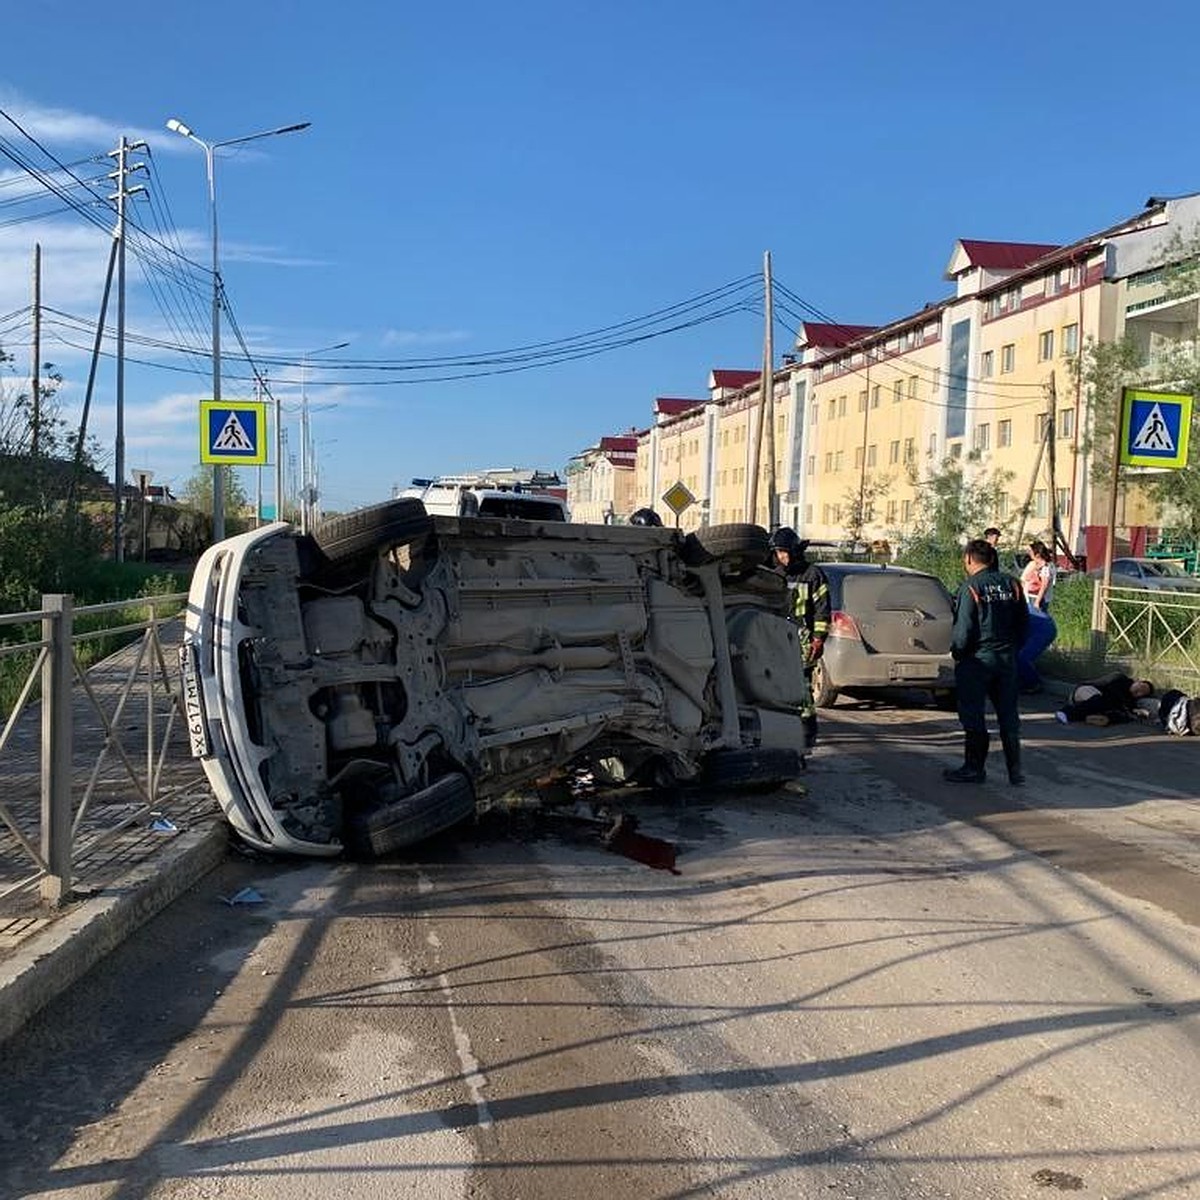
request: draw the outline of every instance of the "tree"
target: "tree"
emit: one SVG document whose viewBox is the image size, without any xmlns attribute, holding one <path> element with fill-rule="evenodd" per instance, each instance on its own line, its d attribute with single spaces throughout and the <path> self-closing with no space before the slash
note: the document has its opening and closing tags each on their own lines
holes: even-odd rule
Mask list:
<svg viewBox="0 0 1200 1200">
<path fill-rule="evenodd" d="M 938 575 L 949 585 L 955 585 L 962 579 L 961 550 L 967 540 L 981 536 L 984 528 L 997 523 L 1013 473 L 1001 470 L 969 472 L 961 459 L 946 459 L 921 479 L 914 471 L 909 478 L 917 494 L 909 527 L 894 532 L 893 537 L 901 548 L 900 559 L 904 564 Z"/>
<path fill-rule="evenodd" d="M 864 476 L 859 486 L 847 489 L 843 496 L 846 506 L 846 518 L 844 529 L 848 541 L 855 545 L 863 541 L 863 529 L 876 521 L 875 503 L 878 498 L 886 494 L 892 483 L 892 475 L 872 475 Z"/>
<path fill-rule="evenodd" d="M 183 503 L 204 514 L 211 514 L 213 501 L 213 467 L 200 463 L 185 482 L 180 493 Z M 245 489 L 233 466 L 220 466 L 223 478 L 223 492 L 229 533 L 241 532 L 246 524 L 237 514 L 250 503 Z"/>
</svg>

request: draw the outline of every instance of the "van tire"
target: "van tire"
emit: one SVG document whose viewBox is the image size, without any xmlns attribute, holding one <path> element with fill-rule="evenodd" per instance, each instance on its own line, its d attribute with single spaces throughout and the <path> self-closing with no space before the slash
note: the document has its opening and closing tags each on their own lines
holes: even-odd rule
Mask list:
<svg viewBox="0 0 1200 1200">
<path fill-rule="evenodd" d="M 699 566 L 719 562 L 726 571 L 736 574 L 752 573 L 756 568 L 766 563 L 769 547 L 769 534 L 762 526 L 746 523 L 732 523 L 705 527 L 688 534 L 683 541 L 680 552 L 682 560 L 689 566 Z"/>
<path fill-rule="evenodd" d="M 786 748 L 772 747 L 751 749 L 723 749 L 711 751 L 705 758 L 700 782 L 705 786 L 750 789 L 774 789 L 798 777 L 804 768 L 804 757 L 800 751 Z"/>
<path fill-rule="evenodd" d="M 456 825 L 474 815 L 476 807 L 474 792 L 467 775 L 452 771 L 430 785 L 353 820 L 349 835 L 350 848 L 364 857 L 382 857 L 425 840 Z"/>
<path fill-rule="evenodd" d="M 338 566 L 356 562 L 373 555 L 385 548 L 410 542 L 432 531 L 432 521 L 420 500 L 405 497 L 330 518 L 318 525 L 313 534 L 314 540 L 331 565 Z"/>
</svg>

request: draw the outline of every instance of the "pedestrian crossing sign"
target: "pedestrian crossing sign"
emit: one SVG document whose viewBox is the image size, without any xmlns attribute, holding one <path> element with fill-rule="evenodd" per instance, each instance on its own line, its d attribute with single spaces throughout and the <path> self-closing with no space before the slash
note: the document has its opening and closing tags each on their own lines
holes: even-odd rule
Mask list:
<svg viewBox="0 0 1200 1200">
<path fill-rule="evenodd" d="M 1122 399 L 1120 461 L 1124 465 L 1165 469 L 1179 469 L 1187 466 L 1193 396 L 1185 394 L 1124 388 Z"/>
<path fill-rule="evenodd" d="M 218 465 L 263 465 L 267 462 L 266 403 L 258 401 L 201 401 L 201 463 Z"/>
</svg>

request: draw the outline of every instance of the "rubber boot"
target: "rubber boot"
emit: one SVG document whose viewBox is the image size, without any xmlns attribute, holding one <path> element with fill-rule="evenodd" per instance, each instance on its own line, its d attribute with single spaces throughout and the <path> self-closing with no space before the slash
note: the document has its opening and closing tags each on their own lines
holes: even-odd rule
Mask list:
<svg viewBox="0 0 1200 1200">
<path fill-rule="evenodd" d="M 1021 747 L 1018 739 L 1007 739 L 1002 734 L 1002 741 L 1009 781 L 1012 786 L 1022 786 L 1025 782 L 1025 777 L 1021 764 Z"/>
<path fill-rule="evenodd" d="M 943 773 L 943 778 L 950 782 L 973 783 L 983 783 L 986 779 L 986 770 L 985 766 L 989 743 L 987 732 L 965 732 L 964 737 L 964 764 L 958 769 L 946 769 Z"/>
<path fill-rule="evenodd" d="M 815 713 L 807 714 L 802 717 L 802 725 L 804 733 L 804 742 L 806 750 L 811 750 L 816 746 L 818 738 L 818 719 Z"/>
</svg>

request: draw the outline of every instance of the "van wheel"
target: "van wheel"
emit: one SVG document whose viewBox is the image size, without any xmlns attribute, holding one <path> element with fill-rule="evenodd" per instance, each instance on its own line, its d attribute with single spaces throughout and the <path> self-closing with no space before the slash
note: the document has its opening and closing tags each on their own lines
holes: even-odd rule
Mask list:
<svg viewBox="0 0 1200 1200">
<path fill-rule="evenodd" d="M 772 789 L 798 777 L 804 769 L 804 757 L 799 751 L 785 748 L 759 748 L 755 749 L 728 749 L 714 750 L 705 756 L 701 781 L 704 786 L 754 789 Z"/>
<path fill-rule="evenodd" d="M 733 523 L 704 527 L 688 534 L 682 543 L 680 555 L 686 565 L 699 566 L 718 561 L 726 571 L 735 574 L 751 573 L 766 562 L 769 546 L 769 535 L 763 527 L 746 523 Z"/>
<path fill-rule="evenodd" d="M 818 707 L 826 708 L 834 706 L 839 695 L 839 691 L 832 683 L 823 658 L 817 661 L 813 666 L 811 683 L 814 703 Z"/>
<path fill-rule="evenodd" d="M 367 813 L 352 817 L 347 830 L 347 844 L 352 853 L 362 857 L 381 857 L 415 844 L 447 829 L 474 815 L 476 806 L 473 789 L 467 776 L 456 771 L 440 777 L 435 783 Z"/>
<path fill-rule="evenodd" d="M 330 518 L 318 525 L 313 534 L 313 539 L 332 565 L 343 565 L 377 553 L 382 549 L 410 542 L 430 532 L 433 523 L 420 500 L 407 498 L 387 502 Z"/>
</svg>

